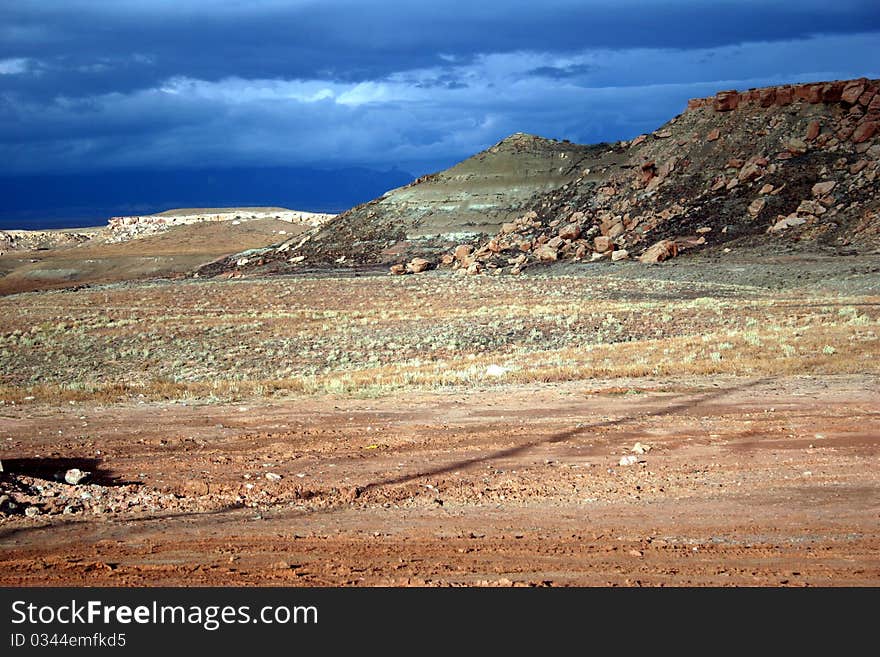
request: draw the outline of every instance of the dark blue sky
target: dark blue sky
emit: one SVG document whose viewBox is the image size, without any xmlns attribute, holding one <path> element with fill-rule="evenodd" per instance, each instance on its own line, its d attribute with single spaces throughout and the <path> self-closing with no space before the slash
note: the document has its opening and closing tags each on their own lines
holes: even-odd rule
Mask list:
<svg viewBox="0 0 880 657">
<path fill-rule="evenodd" d="M 654 128 L 681 110 L 687 99 L 727 88 L 744 88 L 787 82 L 880 75 L 880 2 L 851 0 L 786 2 L 770 0 L 659 1 L 631 0 L 431 0 L 241 0 L 17 0 L 0 6 L 0 177 L 116 170 L 218 167 L 396 168 L 416 175 L 445 167 L 519 130 L 581 142 L 624 139 Z"/>
</svg>

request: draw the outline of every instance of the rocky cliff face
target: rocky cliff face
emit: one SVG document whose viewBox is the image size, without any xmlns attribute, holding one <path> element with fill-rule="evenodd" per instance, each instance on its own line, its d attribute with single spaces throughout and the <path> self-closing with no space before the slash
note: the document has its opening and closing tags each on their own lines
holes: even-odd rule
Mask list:
<svg viewBox="0 0 880 657">
<path fill-rule="evenodd" d="M 150 215 L 111 217 L 108 222 L 109 242 L 120 242 L 163 232 L 172 227 L 199 223 L 222 222 L 244 222 L 265 219 L 276 219 L 290 223 L 301 224 L 315 228 L 320 227 L 336 216 L 332 214 L 307 212 L 303 211 L 266 207 L 268 208 L 240 208 L 188 209 L 173 210 Z"/>
<path fill-rule="evenodd" d="M 880 83 L 862 79 L 724 92 L 709 98 L 690 100 L 686 111 L 654 132 L 629 141 L 587 147 L 518 134 L 445 172 L 430 176 L 341 215 L 307 238 L 269 249 L 248 263 L 248 268 L 282 272 L 304 264 L 389 264 L 399 273 L 446 266 L 474 273 L 502 270 L 516 273 L 539 262 L 638 258 L 644 262 L 658 262 L 686 251 L 716 245 L 734 246 L 795 244 L 816 249 L 875 249 L 880 243 L 880 195 L 877 190 L 880 171 Z"/>
<path fill-rule="evenodd" d="M 24 230 L 11 230 L 7 231 L 0 231 L 0 255 L 7 252 L 57 248 L 77 245 L 91 240 L 96 232 L 64 230 L 29 231 Z"/>
</svg>

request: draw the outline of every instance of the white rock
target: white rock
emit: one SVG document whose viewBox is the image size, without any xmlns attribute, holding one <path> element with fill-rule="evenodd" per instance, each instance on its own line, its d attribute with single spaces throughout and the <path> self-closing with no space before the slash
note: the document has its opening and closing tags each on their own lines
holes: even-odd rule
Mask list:
<svg viewBox="0 0 880 657">
<path fill-rule="evenodd" d="M 629 466 L 637 464 L 639 461 L 638 457 L 633 455 L 626 455 L 621 458 L 619 462 L 619 466 Z"/>
<path fill-rule="evenodd" d="M 265 478 L 272 481 L 277 481 L 282 479 L 282 476 L 278 474 L 269 472 L 271 473 L 265 473 Z"/>
<path fill-rule="evenodd" d="M 486 368 L 485 375 L 491 377 L 500 377 L 506 374 L 510 369 L 510 368 L 502 366 L 495 364 L 491 364 Z"/>
<path fill-rule="evenodd" d="M 90 473 L 76 468 L 66 470 L 64 477 L 65 482 L 71 485 L 77 485 L 89 476 Z"/>
<path fill-rule="evenodd" d="M 637 441 L 631 450 L 634 453 L 642 455 L 648 453 L 652 448 L 648 445 L 644 445 Z"/>
</svg>

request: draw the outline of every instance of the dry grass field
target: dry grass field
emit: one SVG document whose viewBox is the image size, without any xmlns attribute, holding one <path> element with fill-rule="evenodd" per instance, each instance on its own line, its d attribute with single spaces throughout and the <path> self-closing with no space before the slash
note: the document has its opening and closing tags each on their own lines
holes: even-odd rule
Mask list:
<svg viewBox="0 0 880 657">
<path fill-rule="evenodd" d="M 764 376 L 880 373 L 880 363 L 865 354 L 880 354 L 880 296 L 835 294 L 808 288 L 783 291 L 722 283 L 575 275 L 480 278 L 435 274 L 409 277 L 294 277 L 260 280 L 153 282 L 0 298 L 1 399 L 20 403 L 27 396 L 41 401 L 200 398 L 224 400 L 243 396 L 330 393 L 376 396 L 414 388 L 586 380 L 622 377 L 711 375 Z"/>
</svg>

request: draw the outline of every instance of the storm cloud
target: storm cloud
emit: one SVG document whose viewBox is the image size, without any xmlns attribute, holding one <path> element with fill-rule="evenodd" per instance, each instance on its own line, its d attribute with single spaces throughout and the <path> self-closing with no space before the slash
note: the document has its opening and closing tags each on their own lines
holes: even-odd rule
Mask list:
<svg viewBox="0 0 880 657">
<path fill-rule="evenodd" d="M 554 0 L 546 2 L 374 2 L 349 0 L 234 2 L 181 0 L 51 1 L 4 3 L 0 19 L 0 175 L 143 167 L 279 166 L 402 168 L 416 175 L 446 166 L 518 130 L 584 142 L 624 139 L 655 128 L 682 109 L 687 99 L 724 88 L 861 76 L 880 77 L 876 54 L 880 49 L 880 6 L 875 2 L 729 2 Z"/>
</svg>

